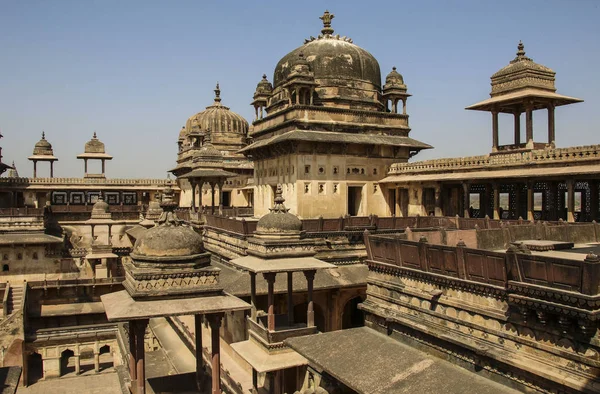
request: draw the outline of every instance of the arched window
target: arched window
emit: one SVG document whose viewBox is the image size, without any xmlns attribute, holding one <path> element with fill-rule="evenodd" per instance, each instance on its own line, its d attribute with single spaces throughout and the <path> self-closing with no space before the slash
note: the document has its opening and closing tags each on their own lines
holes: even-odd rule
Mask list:
<svg viewBox="0 0 600 394">
<path fill-rule="evenodd" d="M 8 254 L 3 254 L 3 260 L 8 260 L 9 259 Z"/>
<path fill-rule="evenodd" d="M 3 273 L 4 272 L 8 272 L 9 270 L 9 266 L 8 264 L 4 264 L 2 268 Z"/>
<path fill-rule="evenodd" d="M 32 257 L 32 259 L 37 260 L 38 258 L 38 254 L 37 252 L 33 252 Z"/>
<path fill-rule="evenodd" d="M 17 259 L 19 260 L 23 260 L 21 259 L 23 258 L 22 253 L 18 253 L 17 255 Z"/>
</svg>

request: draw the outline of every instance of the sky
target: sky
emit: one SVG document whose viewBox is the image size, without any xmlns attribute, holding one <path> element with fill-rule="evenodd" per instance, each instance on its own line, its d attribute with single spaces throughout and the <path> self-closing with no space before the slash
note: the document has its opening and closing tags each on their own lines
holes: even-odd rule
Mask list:
<svg viewBox="0 0 600 394">
<path fill-rule="evenodd" d="M 303 43 L 305 38 L 318 35 L 323 24 L 318 18 L 326 8 L 335 15 L 332 24 L 336 34 L 348 37 L 375 56 L 381 66 L 382 78 L 396 65 L 412 95 L 407 104 L 412 138 L 431 144 L 436 148 L 419 153 L 413 160 L 485 154 L 491 149 L 491 114 L 463 109 L 490 96 L 490 76 L 514 58 L 519 40 L 524 42 L 527 56 L 557 72 L 557 92 L 586 100 L 582 103 L 557 108 L 556 117 L 557 147 L 599 144 L 600 118 L 600 0 L 566 0 L 490 1 L 486 0 L 338 1 L 305 1 L 89 0 L 0 0 L 0 126 L 3 161 L 9 164 L 14 161 L 21 176 L 32 176 L 33 166 L 27 159 L 44 130 L 59 160 L 55 165 L 55 177 L 82 177 L 83 163 L 76 159 L 95 130 L 114 159 L 106 165 L 108 178 L 164 178 L 175 165 L 178 134 L 186 119 L 212 103 L 216 81 L 220 82 L 222 102 L 251 122 L 253 118 L 252 95 L 263 73 L 272 81 L 273 70 L 279 59 Z M 534 140 L 546 141 L 546 111 L 537 111 L 534 116 Z M 507 115 L 500 117 L 500 144 L 510 143 L 512 119 Z M 47 165 L 38 165 L 38 176 L 49 176 Z"/>
</svg>

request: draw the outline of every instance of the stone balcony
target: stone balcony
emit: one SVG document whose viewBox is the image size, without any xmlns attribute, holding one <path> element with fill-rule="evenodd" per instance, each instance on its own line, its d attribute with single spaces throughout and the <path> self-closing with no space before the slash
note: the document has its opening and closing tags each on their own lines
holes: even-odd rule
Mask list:
<svg viewBox="0 0 600 394">
<path fill-rule="evenodd" d="M 267 329 L 268 323 L 268 316 L 264 314 L 258 317 L 256 322 L 250 317 L 247 318 L 249 329 L 249 333 L 250 337 L 258 341 L 264 347 L 269 350 L 273 348 L 283 347 L 283 341 L 290 338 L 314 334 L 318 331 L 316 326 L 309 327 L 306 323 L 299 323 L 289 322 L 287 314 L 279 314 L 275 315 L 275 329 L 271 331 Z"/>
</svg>

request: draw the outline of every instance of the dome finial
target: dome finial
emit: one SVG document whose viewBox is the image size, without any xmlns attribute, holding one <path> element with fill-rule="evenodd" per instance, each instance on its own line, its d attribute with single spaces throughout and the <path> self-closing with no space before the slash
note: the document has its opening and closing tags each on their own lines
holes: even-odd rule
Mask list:
<svg viewBox="0 0 600 394">
<path fill-rule="evenodd" d="M 520 39 L 518 46 L 517 57 L 524 57 L 525 55 L 524 45 Z"/>
<path fill-rule="evenodd" d="M 45 140 L 45 131 L 43 131 L 42 134 L 42 140 Z"/>
<path fill-rule="evenodd" d="M 212 142 L 212 136 L 210 127 L 207 127 L 206 131 L 205 132 L 204 140 L 204 144 L 211 144 Z"/>
<path fill-rule="evenodd" d="M 275 193 L 274 203 L 274 207 L 269 210 L 274 213 L 287 213 L 289 210 L 284 205 L 285 200 L 283 196 L 282 188 L 281 184 L 278 184 Z"/>
<path fill-rule="evenodd" d="M 95 130 L 93 134 L 93 139 L 97 139 L 97 135 Z"/>
<path fill-rule="evenodd" d="M 263 80 L 267 80 L 267 75 L 265 74 L 263 74 L 262 78 Z"/>
<path fill-rule="evenodd" d="M 334 17 L 334 14 L 330 14 L 328 10 L 326 10 L 323 15 L 319 18 L 323 21 L 323 25 L 324 27 L 321 31 L 323 35 L 332 35 L 334 31 L 331 27 L 331 21 Z"/>
<path fill-rule="evenodd" d="M 215 93 L 215 97 L 214 101 L 216 102 L 220 102 L 221 100 L 220 95 L 221 91 L 220 90 L 219 84 L 217 81 L 216 87 L 214 91 Z"/>
</svg>

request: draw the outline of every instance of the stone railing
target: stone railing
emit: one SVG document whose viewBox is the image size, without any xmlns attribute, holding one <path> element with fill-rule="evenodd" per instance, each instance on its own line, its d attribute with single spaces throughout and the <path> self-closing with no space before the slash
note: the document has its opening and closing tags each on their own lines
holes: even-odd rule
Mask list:
<svg viewBox="0 0 600 394">
<path fill-rule="evenodd" d="M 479 249 L 466 248 L 465 246 L 451 246 L 430 244 L 425 237 L 420 241 L 411 241 L 388 235 L 374 235 L 365 233 L 365 242 L 368 258 L 366 262 L 376 264 L 372 268 L 383 269 L 375 266 L 379 263 L 389 267 L 398 267 L 409 271 L 418 271 L 455 278 L 460 280 L 507 288 L 510 282 L 520 282 L 564 291 L 581 293 L 589 296 L 600 294 L 600 259 L 594 255 L 589 255 L 583 260 L 570 260 L 549 256 L 533 255 L 518 249 L 509 249 L 506 253 Z"/>
<path fill-rule="evenodd" d="M 172 182 L 172 187 L 175 189 L 179 188 L 175 183 L 166 179 L 145 179 L 141 178 L 123 179 L 116 178 L 112 179 L 104 178 L 60 178 L 56 177 L 52 178 L 6 177 L 0 177 L 0 185 L 7 186 L 48 185 L 46 184 L 57 185 L 104 185 L 127 186 L 132 186 L 165 187 L 170 182 Z"/>
<path fill-rule="evenodd" d="M 488 155 L 454 158 L 447 158 L 430 160 L 407 163 L 396 163 L 391 166 L 388 174 L 393 175 L 407 173 L 436 172 L 451 171 L 458 169 L 467 169 L 488 168 L 496 166 L 502 167 L 513 166 L 517 166 L 525 164 L 535 164 L 572 162 L 596 160 L 600 160 L 600 145 L 591 145 L 589 146 L 582 146 L 565 148 L 545 149 L 534 150 L 526 152 Z"/>
<path fill-rule="evenodd" d="M 101 278 L 79 279 L 62 279 L 54 280 L 32 281 L 27 282 L 28 286 L 32 289 L 42 288 L 53 288 L 70 287 L 89 286 L 106 285 L 115 284 L 119 284 L 123 282 L 125 278 L 123 277 L 112 277 L 110 278 Z"/>
</svg>

